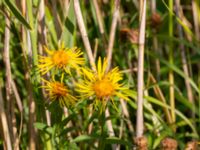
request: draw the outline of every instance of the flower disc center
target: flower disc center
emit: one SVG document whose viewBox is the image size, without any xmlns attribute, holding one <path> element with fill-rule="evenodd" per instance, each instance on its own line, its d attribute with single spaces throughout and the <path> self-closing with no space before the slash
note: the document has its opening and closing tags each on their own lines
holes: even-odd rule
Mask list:
<svg viewBox="0 0 200 150">
<path fill-rule="evenodd" d="M 93 88 L 97 97 L 100 98 L 111 96 L 112 96 L 113 92 L 114 92 L 114 88 L 111 82 L 107 79 L 101 79 L 103 80 L 96 81 L 93 86 Z"/>
<path fill-rule="evenodd" d="M 52 88 L 52 95 L 56 96 L 57 98 L 66 96 L 68 91 L 64 84 L 58 82 L 54 82 L 56 83 L 53 83 Z"/>
<path fill-rule="evenodd" d="M 69 58 L 68 54 L 64 51 L 62 50 L 61 50 L 54 52 L 54 54 L 52 56 L 52 60 L 55 65 L 59 67 L 57 68 L 61 68 L 65 66 L 66 66 L 66 65 L 68 62 Z"/>
</svg>

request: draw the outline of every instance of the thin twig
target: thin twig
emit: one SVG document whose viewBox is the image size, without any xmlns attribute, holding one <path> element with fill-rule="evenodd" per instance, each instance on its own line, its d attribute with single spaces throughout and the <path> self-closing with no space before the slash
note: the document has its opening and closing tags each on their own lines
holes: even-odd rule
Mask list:
<svg viewBox="0 0 200 150">
<path fill-rule="evenodd" d="M 158 40 L 156 36 L 155 35 L 156 31 L 157 30 L 153 29 L 153 34 L 154 32 L 153 37 L 153 48 L 156 54 L 159 54 L 158 45 Z M 156 58 L 155 61 L 156 75 L 158 81 L 160 78 L 160 63 L 158 58 Z M 156 14 L 156 0 L 152 0 L 151 3 L 151 7 L 152 15 Z"/>
<path fill-rule="evenodd" d="M 83 41 L 84 45 L 86 49 L 87 55 L 88 55 L 90 64 L 93 69 L 94 71 L 95 69 L 94 65 L 95 63 L 95 62 L 92 51 L 88 36 L 86 30 L 84 23 L 82 14 L 81 12 L 79 0 L 74 0 L 74 8 L 77 21 L 79 28 Z"/>
<path fill-rule="evenodd" d="M 136 136 L 139 137 L 143 136 L 144 123 L 143 122 L 143 87 L 144 81 L 143 77 L 144 67 L 144 54 L 145 38 L 145 34 L 146 16 L 146 0 L 143 0 L 143 5 L 141 13 L 141 19 L 139 33 L 139 48 L 138 65 L 137 82 L 137 117 L 136 132 Z"/>
<path fill-rule="evenodd" d="M 32 7 L 32 1 L 26 1 L 27 3 L 27 11 L 28 19 L 32 28 L 33 28 L 32 31 L 28 31 L 27 34 L 27 40 L 23 39 L 23 45 L 25 41 L 27 42 L 23 47 L 24 54 L 25 54 L 24 58 L 25 64 L 25 81 L 28 93 L 28 97 L 29 113 L 28 131 L 29 133 L 29 149 L 36 149 L 36 130 L 34 127 L 34 123 L 36 120 L 36 113 L 35 115 L 36 110 L 36 106 L 35 101 L 33 95 L 33 88 L 31 83 L 30 74 L 32 65 L 33 65 L 37 65 L 38 61 L 37 44 L 36 34 L 33 32 L 35 31 L 34 24 L 33 14 Z M 28 55 L 30 60 L 29 64 L 26 60 L 26 48 L 28 51 Z M 38 83 L 38 75 L 36 75 L 37 81 Z M 32 60 L 33 60 L 33 64 L 32 64 Z M 28 47 L 25 47 L 26 46 Z M 30 55 L 31 54 L 33 55 Z"/>
<path fill-rule="evenodd" d="M 115 135 L 112 124 L 111 120 L 110 119 L 106 121 L 106 122 L 108 129 L 108 133 L 110 137 L 115 137 Z M 107 119 L 110 115 L 109 109 L 107 108 L 106 107 L 105 114 L 105 115 Z M 117 146 L 116 144 L 112 144 L 112 149 L 115 150 Z"/>
<path fill-rule="evenodd" d="M 189 70 L 187 65 L 187 63 L 188 65 L 186 56 L 185 52 L 185 48 L 183 44 L 184 43 L 180 43 L 181 57 L 183 70 L 185 75 L 188 77 L 189 77 Z M 185 83 L 187 92 L 187 96 L 189 101 L 195 109 L 194 104 L 193 95 L 191 86 L 189 81 L 188 78 L 185 78 Z M 176 14 L 180 19 L 180 10 L 178 9 L 181 9 L 180 2 L 180 0 L 176 0 L 175 2 L 176 6 Z M 183 30 L 180 24 L 178 24 L 178 33 L 181 41 L 182 40 L 184 39 L 183 34 Z M 195 116 L 193 110 L 192 113 L 193 119 L 196 119 L 194 118 Z"/>
<path fill-rule="evenodd" d="M 3 141 L 5 142 L 5 146 L 6 148 L 4 149 L 11 150 L 12 150 L 11 138 L 10 137 L 9 128 L 7 120 L 6 112 L 4 108 L 4 102 L 2 94 L 2 90 L 1 86 L 3 85 L 0 85 L 0 114 L 1 122 L 0 120 L 1 124 L 1 128 L 2 126 L 4 140 Z"/>
<path fill-rule="evenodd" d="M 46 36 L 45 18 L 45 9 L 44 0 L 41 0 L 40 2 L 39 11 L 39 15 L 38 19 L 39 23 L 38 31 L 40 36 L 39 37 L 39 51 L 40 55 L 43 55 L 43 46 L 46 45 L 47 41 Z M 50 112 L 47 110 L 45 110 L 47 124 L 50 126 L 51 125 Z M 43 97 L 46 98 L 45 90 L 43 89 L 42 88 Z M 44 85 L 44 83 L 45 82 L 41 81 L 41 84 Z"/>
<path fill-rule="evenodd" d="M 86 30 L 83 19 L 82 12 L 81 12 L 79 0 L 75 0 L 73 1 L 74 3 L 74 9 L 76 17 L 76 18 L 79 28 L 83 41 L 86 51 L 87 55 L 88 56 L 90 65 L 95 72 L 96 70 L 96 69 L 94 65 L 95 65 L 95 59 L 94 59 L 91 47 L 88 36 Z M 88 132 L 91 133 L 93 126 L 93 125 L 94 124 L 90 123 L 88 128 Z M 89 117 L 93 116 L 92 115 L 92 106 L 90 106 L 89 109 Z"/>
<path fill-rule="evenodd" d="M 11 73 L 10 58 L 9 47 L 10 33 L 10 29 L 9 31 L 10 25 L 10 21 L 6 14 L 5 17 L 6 24 L 5 28 L 5 32 L 4 47 L 4 57 L 3 57 L 4 59 L 6 71 L 6 101 L 7 107 L 6 107 L 8 122 L 9 127 L 10 131 L 12 129 L 11 118 L 11 96 L 12 92 L 11 85 Z M 11 131 L 11 141 L 13 138 L 13 134 Z"/>
<path fill-rule="evenodd" d="M 115 35 L 117 24 L 117 20 L 119 16 L 119 10 L 120 4 L 120 0 L 115 0 L 115 8 L 113 14 L 112 22 L 109 36 L 109 40 L 107 52 L 107 56 L 108 62 L 107 71 L 111 68 L 112 54 L 114 42 Z M 106 123 L 108 128 L 109 134 L 109 136 L 115 136 L 115 135 L 112 124 L 111 120 L 107 120 Z M 110 116 L 109 110 L 110 109 L 106 108 L 106 117 Z M 115 144 L 113 144 L 112 147 L 112 149 L 116 149 L 117 145 Z"/>
<path fill-rule="evenodd" d="M 102 16 L 99 8 L 98 1 L 97 0 L 93 0 L 93 3 L 95 8 L 97 19 L 99 26 L 100 33 L 103 35 L 104 33 L 104 28 L 102 20 Z"/>
<path fill-rule="evenodd" d="M 101 34 L 103 39 L 102 38 L 104 45 L 104 47 L 106 43 L 106 39 L 105 34 L 103 21 L 102 16 L 102 14 L 99 7 L 98 2 L 97 0 L 93 0 L 93 2 L 95 9 L 96 14 L 99 27 L 100 33 Z"/>
<path fill-rule="evenodd" d="M 11 88 L 12 76 L 11 70 L 10 57 L 9 45 L 10 37 L 10 19 L 5 14 L 5 19 L 6 23 L 5 30 L 4 49 L 4 58 L 6 70 L 6 93 L 7 107 L 7 111 L 9 127 L 10 131 L 11 139 L 13 143 L 14 149 L 18 150 L 19 148 L 19 141 L 17 133 L 16 120 L 14 111 L 15 101 L 12 100 L 12 86 Z M 9 17 L 9 14 L 8 15 Z"/>
<path fill-rule="evenodd" d="M 194 24 L 195 34 L 198 41 L 200 41 L 200 35 L 199 22 L 200 22 L 197 8 L 197 4 L 196 0 L 192 0 L 192 8 L 193 16 Z"/>
<path fill-rule="evenodd" d="M 60 37 L 62 32 L 62 28 L 60 27 L 62 27 L 61 22 L 59 16 L 57 12 L 57 1 L 55 0 L 51 0 L 52 4 L 52 11 L 54 18 L 53 16 L 54 19 L 55 27 L 56 29 L 56 33 L 59 40 Z"/>
<path fill-rule="evenodd" d="M 111 66 L 112 56 L 114 42 L 117 24 L 117 20 L 119 16 L 120 0 L 115 0 L 115 8 L 113 14 L 112 22 L 109 36 L 109 40 L 107 52 L 107 56 L 108 62 L 107 71 L 109 70 Z"/>
<path fill-rule="evenodd" d="M 99 42 L 97 38 L 95 40 L 94 52 L 93 56 L 95 60 L 96 59 L 98 50 L 98 46 Z"/>
<path fill-rule="evenodd" d="M 19 145 L 21 137 L 22 130 L 23 124 L 23 105 L 19 94 L 15 83 L 13 79 L 12 80 L 11 84 L 13 92 L 14 93 L 17 104 L 20 114 L 20 124 L 19 131 L 18 140 L 18 144 L 16 145 Z"/>
<path fill-rule="evenodd" d="M 161 90 L 158 85 L 155 85 L 153 88 L 155 94 L 158 98 L 159 99 L 165 104 L 167 104 L 166 100 Z M 168 123 L 171 124 L 172 122 L 171 116 L 169 110 L 170 109 L 164 108 L 164 110 L 166 117 Z M 157 82 L 153 75 L 150 73 L 149 76 L 150 81 L 154 84 L 157 84 Z"/>
<path fill-rule="evenodd" d="M 123 115 L 127 118 L 127 122 L 126 120 L 128 128 L 130 132 L 132 135 L 132 139 L 134 142 L 134 134 L 133 136 L 134 132 L 134 129 L 132 123 L 131 123 L 129 114 L 126 103 L 125 102 L 123 99 L 120 99 L 120 102 L 122 107 Z"/>
</svg>

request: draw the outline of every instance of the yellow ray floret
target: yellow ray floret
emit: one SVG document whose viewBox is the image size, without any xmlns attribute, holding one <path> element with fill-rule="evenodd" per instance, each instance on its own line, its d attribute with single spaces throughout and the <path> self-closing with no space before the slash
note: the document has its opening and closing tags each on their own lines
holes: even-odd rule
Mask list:
<svg viewBox="0 0 200 150">
<path fill-rule="evenodd" d="M 45 86 L 41 86 L 47 91 L 47 93 L 51 101 L 59 101 L 60 106 L 64 106 L 69 107 L 74 105 L 77 100 L 75 97 L 70 94 L 71 92 L 65 84 L 64 86 L 64 83 L 53 80 L 54 81 L 48 81 L 44 80 L 44 81 L 46 84 Z"/>
<path fill-rule="evenodd" d="M 95 97 L 95 102 L 99 103 L 100 102 L 106 104 L 107 100 L 109 99 L 113 100 L 114 95 L 115 96 L 128 100 L 128 97 L 126 93 L 125 95 L 125 91 L 129 89 L 125 87 L 124 88 L 124 84 L 118 82 L 122 80 L 122 74 L 117 67 L 108 72 L 106 72 L 107 65 L 107 61 L 105 58 L 102 65 L 102 62 L 100 57 L 98 60 L 96 71 L 97 69 L 97 72 L 95 72 L 87 68 L 82 68 L 82 73 L 84 77 L 84 79 L 80 81 L 80 82 L 76 84 L 76 90 L 80 93 L 83 98 Z"/>
<path fill-rule="evenodd" d="M 41 71 L 42 75 L 43 75 L 50 71 L 52 69 L 64 71 L 69 74 L 71 74 L 71 69 L 79 70 L 79 66 L 84 64 L 84 58 L 82 57 L 83 53 L 77 48 L 76 47 L 72 48 L 65 48 L 62 46 L 57 50 L 50 50 L 46 47 L 44 47 L 45 51 L 47 52 L 47 56 L 39 56 L 39 63 L 38 68 L 40 73 Z"/>
</svg>

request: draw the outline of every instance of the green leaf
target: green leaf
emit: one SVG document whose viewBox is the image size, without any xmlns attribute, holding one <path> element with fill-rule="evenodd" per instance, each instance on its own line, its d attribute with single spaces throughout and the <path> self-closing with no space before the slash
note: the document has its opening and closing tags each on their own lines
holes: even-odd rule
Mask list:
<svg viewBox="0 0 200 150">
<path fill-rule="evenodd" d="M 88 141 L 96 139 L 96 137 L 87 135 L 81 135 L 77 137 L 73 140 L 71 141 L 73 142 L 77 142 Z"/>
<path fill-rule="evenodd" d="M 76 35 L 76 19 L 74 11 L 73 2 L 73 1 L 70 2 L 69 11 L 65 19 L 65 22 L 63 24 L 63 31 L 61 36 L 61 40 L 64 42 L 65 46 L 69 47 L 73 47 L 75 43 Z"/>
<path fill-rule="evenodd" d="M 47 125 L 43 123 L 39 122 L 36 122 L 34 125 L 36 128 L 47 133 L 52 134 L 53 133 L 53 129 Z"/>
<path fill-rule="evenodd" d="M 22 15 L 15 5 L 9 0 L 4 0 L 4 3 L 8 6 L 10 10 L 17 19 L 25 26 L 29 29 L 31 29 L 31 27 L 24 17 Z"/>
</svg>

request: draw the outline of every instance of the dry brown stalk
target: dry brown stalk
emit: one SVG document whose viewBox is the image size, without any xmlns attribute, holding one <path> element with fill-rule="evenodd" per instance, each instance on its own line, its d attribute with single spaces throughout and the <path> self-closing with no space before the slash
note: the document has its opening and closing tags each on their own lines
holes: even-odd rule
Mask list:
<svg viewBox="0 0 200 150">
<path fill-rule="evenodd" d="M 153 88 L 154 92 L 158 98 L 159 99 L 165 104 L 167 104 L 166 101 L 166 100 L 161 90 L 158 85 L 155 85 Z M 169 110 L 170 109 L 164 108 L 164 110 L 166 117 L 168 123 L 171 124 L 172 122 L 171 116 Z M 153 75 L 150 73 L 149 76 L 150 80 L 153 84 L 157 84 L 157 82 Z"/>
<path fill-rule="evenodd" d="M 79 28 L 83 41 L 86 51 L 87 55 L 89 59 L 90 65 L 95 72 L 96 70 L 96 69 L 94 65 L 95 63 L 95 59 L 94 59 L 91 47 L 88 36 L 86 30 L 83 19 L 82 12 L 81 12 L 79 0 L 75 0 L 73 1 L 75 13 L 76 18 Z M 88 132 L 91 133 L 93 125 L 94 124 L 90 123 L 88 128 Z M 89 110 L 90 112 L 89 117 L 91 117 L 92 113 L 92 106 L 90 106 Z"/>
<path fill-rule="evenodd" d="M 123 99 L 120 99 L 120 101 L 122 108 L 123 114 L 127 119 L 127 121 L 126 122 L 129 130 L 132 135 L 132 139 L 134 142 L 134 134 L 133 136 L 134 132 L 134 129 L 132 123 L 131 123 L 129 114 L 126 103 L 125 102 Z"/>
<path fill-rule="evenodd" d="M 16 101 L 20 114 L 20 125 L 19 130 L 18 141 L 18 145 L 20 143 L 21 133 L 22 133 L 23 121 L 23 106 L 20 96 L 18 92 L 17 87 L 14 81 L 13 82 L 13 78 L 11 84 L 12 88 Z"/>
<path fill-rule="evenodd" d="M 97 38 L 95 40 L 94 52 L 93 56 L 95 60 L 96 59 L 98 50 L 98 46 L 99 42 Z"/>
<path fill-rule="evenodd" d="M 143 7 L 139 7 L 142 8 L 141 15 L 140 27 L 139 32 L 139 42 L 138 65 L 137 82 L 137 114 L 136 131 L 136 137 L 138 138 L 143 136 L 144 123 L 143 122 L 143 93 L 144 83 L 143 79 L 144 67 L 144 52 L 145 38 L 145 34 L 146 16 L 146 0 L 140 0 L 142 1 Z"/>
<path fill-rule="evenodd" d="M 17 133 L 16 120 L 14 110 L 15 103 L 14 103 L 13 99 L 12 86 L 11 88 L 12 77 L 10 61 L 10 52 L 9 48 L 10 36 L 10 20 L 8 12 L 5 16 L 6 25 L 5 30 L 4 48 L 4 59 L 6 71 L 6 99 L 7 113 L 8 123 L 10 131 L 11 140 L 13 144 L 14 148 L 15 149 L 19 149 L 19 141 Z"/>
<path fill-rule="evenodd" d="M 0 85 L 0 116 L 1 120 L 0 122 L 2 127 L 3 133 L 3 142 L 5 146 L 4 148 L 8 150 L 12 150 L 12 147 L 10 135 L 9 128 L 7 120 L 6 112 L 4 108 L 4 100 L 2 94 L 2 88 L 1 86 L 3 85 Z"/>
<path fill-rule="evenodd" d="M 192 9 L 194 24 L 195 34 L 198 41 L 200 41 L 200 33 L 199 24 L 200 20 L 198 19 L 200 19 L 198 13 L 197 4 L 196 0 L 192 0 Z"/>
<path fill-rule="evenodd" d="M 95 69 L 94 65 L 95 63 L 95 62 L 92 51 L 88 36 L 86 30 L 84 23 L 82 14 L 81 12 L 79 0 L 74 0 L 74 8 L 77 21 L 79 28 L 83 41 L 84 45 L 86 49 L 87 55 L 88 55 L 90 64 L 93 69 L 94 71 Z"/>
<path fill-rule="evenodd" d="M 26 31 L 25 27 L 23 26 L 21 27 L 22 31 L 22 46 L 23 58 L 25 74 L 24 73 L 25 79 L 25 85 L 27 89 L 28 96 L 29 110 L 29 120 L 28 124 L 29 140 L 29 149 L 36 149 L 36 131 L 34 127 L 34 123 L 36 119 L 35 110 L 35 102 L 33 96 L 33 91 L 31 82 L 30 77 L 30 69 L 32 65 L 29 62 L 28 64 L 27 53 L 30 59 L 31 55 L 32 57 L 31 52 L 32 54 L 31 49 L 30 33 Z M 21 3 L 22 13 L 25 17 L 26 15 L 26 0 L 22 0 Z"/>
<path fill-rule="evenodd" d="M 112 56 L 114 42 L 116 30 L 117 25 L 117 21 L 119 16 L 120 0 L 115 0 L 115 8 L 113 14 L 112 22 L 109 36 L 109 40 L 107 52 L 108 65 L 107 70 L 109 70 L 111 66 Z"/>
<path fill-rule="evenodd" d="M 60 37 L 62 32 L 62 28 L 60 27 L 62 27 L 61 22 L 59 16 L 57 12 L 57 1 L 55 0 L 51 0 L 52 4 L 52 11 L 54 18 L 53 16 L 55 25 L 56 33 L 59 40 Z"/>
<path fill-rule="evenodd" d="M 115 135 L 112 124 L 111 120 L 107 120 L 106 122 L 108 129 L 108 133 L 110 137 L 115 137 Z M 109 109 L 107 108 L 106 108 L 105 112 L 105 116 L 107 119 L 110 115 Z M 117 146 L 116 144 L 112 144 L 112 149 L 115 150 Z"/>
<path fill-rule="evenodd" d="M 156 0 L 152 0 L 151 3 L 151 8 L 152 16 L 152 20 L 156 20 L 154 22 L 159 19 L 153 19 L 155 18 L 159 18 L 157 17 L 153 17 L 156 16 L 157 12 L 156 14 Z M 158 40 L 156 36 L 154 35 L 156 34 L 153 34 L 153 48 L 156 54 L 159 54 L 158 45 Z M 161 78 L 159 77 L 160 75 L 160 63 L 158 58 L 155 59 L 156 72 L 157 76 L 156 74 L 157 79 Z M 156 33 L 156 29 L 154 27 L 153 31 L 154 32 L 152 33 Z"/>
<path fill-rule="evenodd" d="M 93 3 L 95 8 L 97 19 L 99 26 L 100 33 L 103 35 L 105 33 L 104 30 L 104 25 L 103 25 L 101 12 L 99 7 L 98 2 L 97 0 L 93 0 Z"/>
<path fill-rule="evenodd" d="M 115 0 L 115 8 L 113 14 L 112 22 L 109 36 L 109 40 L 107 52 L 107 56 L 108 62 L 107 71 L 111 68 L 112 54 L 114 42 L 115 35 L 117 24 L 117 20 L 119 16 L 119 10 L 120 4 L 120 0 Z M 115 135 L 112 124 L 111 120 L 107 120 L 106 123 L 108 127 L 109 135 L 110 136 L 115 136 Z M 108 108 L 106 108 L 106 117 L 110 116 L 110 114 Z M 117 145 L 115 144 L 113 144 L 112 147 L 112 149 L 116 149 Z"/>
<path fill-rule="evenodd" d="M 46 36 L 45 18 L 45 7 L 44 0 L 42 0 L 40 1 L 39 12 L 38 20 L 39 22 L 38 30 L 39 34 L 39 51 L 40 55 L 43 55 L 43 46 L 46 45 L 47 41 Z M 48 110 L 45 110 L 47 124 L 50 126 L 51 124 L 50 114 Z M 46 97 L 45 90 L 43 89 L 42 88 L 43 97 L 47 98 Z M 41 84 L 44 85 L 44 83 L 45 82 L 41 81 Z"/>
<path fill-rule="evenodd" d="M 185 48 L 183 44 L 181 42 L 180 45 L 181 55 L 182 65 L 184 73 L 187 77 L 189 77 L 189 70 L 187 64 L 188 64 L 185 52 Z M 187 78 L 186 77 L 185 82 L 187 93 L 187 95 L 189 102 L 193 104 L 194 107 L 194 103 L 192 89 L 188 78 Z M 175 2 L 176 6 L 176 14 L 179 18 L 180 16 L 180 11 L 181 7 L 180 4 L 180 0 L 176 0 Z M 178 24 L 178 33 L 181 40 L 185 39 L 184 38 L 183 35 L 183 30 L 180 24 Z M 194 114 L 193 115 L 194 117 Z"/>
</svg>

